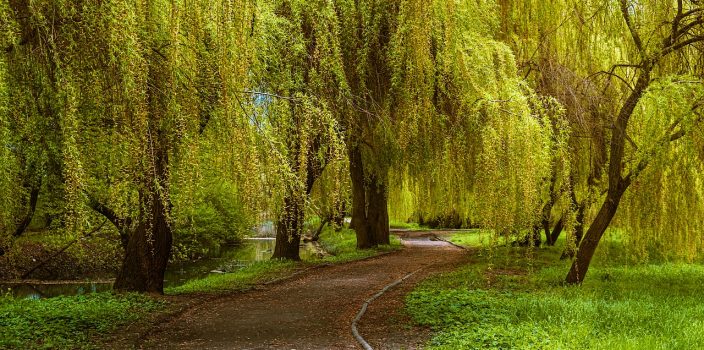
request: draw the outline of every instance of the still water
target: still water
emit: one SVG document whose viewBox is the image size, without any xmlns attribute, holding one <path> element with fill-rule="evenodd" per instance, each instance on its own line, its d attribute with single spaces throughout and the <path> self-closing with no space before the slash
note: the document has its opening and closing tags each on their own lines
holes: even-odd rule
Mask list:
<svg viewBox="0 0 704 350">
<path fill-rule="evenodd" d="M 235 246 L 223 247 L 218 251 L 213 253 L 211 257 L 193 262 L 186 262 L 175 264 L 170 264 L 165 275 L 165 287 L 173 287 L 181 285 L 191 280 L 201 278 L 214 273 L 227 273 L 235 271 L 257 261 L 270 260 L 275 244 L 275 238 L 256 238 L 254 239 L 245 239 L 241 245 Z M 35 299 L 54 297 L 62 295 L 77 295 L 98 292 L 109 291 L 113 283 L 101 282 L 72 282 L 70 283 L 44 284 L 0 284 L 0 294 L 10 294 L 16 297 L 23 297 Z M 316 254 L 313 245 L 301 245 L 301 259 L 311 258 Z"/>
</svg>

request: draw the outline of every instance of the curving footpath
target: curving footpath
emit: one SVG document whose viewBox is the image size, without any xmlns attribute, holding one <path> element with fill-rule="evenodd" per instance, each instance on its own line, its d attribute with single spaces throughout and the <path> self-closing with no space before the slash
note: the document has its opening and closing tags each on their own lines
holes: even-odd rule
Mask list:
<svg viewBox="0 0 704 350">
<path fill-rule="evenodd" d="M 435 234 L 426 232 L 418 233 L 404 232 L 404 247 L 401 251 L 366 260 L 320 268 L 271 286 L 216 300 L 185 312 L 177 318 L 159 326 L 140 346 L 146 349 L 297 349 L 362 349 L 350 328 L 351 323 L 359 336 L 371 348 L 378 349 L 417 348 L 427 340 L 428 330 L 410 328 L 408 319 L 403 313 L 403 297 L 415 284 L 434 273 L 450 270 L 468 260 L 469 253 L 440 240 L 428 240 Z"/>
</svg>

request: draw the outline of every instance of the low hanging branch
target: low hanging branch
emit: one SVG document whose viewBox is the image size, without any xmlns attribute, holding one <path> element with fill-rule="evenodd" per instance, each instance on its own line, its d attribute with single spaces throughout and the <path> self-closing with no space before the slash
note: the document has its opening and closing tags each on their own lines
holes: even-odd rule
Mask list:
<svg viewBox="0 0 704 350">
<path fill-rule="evenodd" d="M 75 239 L 68 243 L 63 247 L 59 250 L 52 254 L 50 256 L 43 260 L 21 276 L 21 279 L 25 279 L 37 270 L 56 257 L 65 251 L 79 241 L 83 239 L 86 239 L 90 237 L 102 228 L 108 220 L 106 218 L 101 224 L 91 231 L 85 234 L 81 237 Z"/>
</svg>

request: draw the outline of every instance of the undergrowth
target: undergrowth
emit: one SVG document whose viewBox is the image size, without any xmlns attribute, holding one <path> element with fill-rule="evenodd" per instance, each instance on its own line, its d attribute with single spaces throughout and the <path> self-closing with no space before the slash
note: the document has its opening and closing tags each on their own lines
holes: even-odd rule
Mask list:
<svg viewBox="0 0 704 350">
<path fill-rule="evenodd" d="M 39 349 L 94 348 L 89 341 L 93 336 L 110 332 L 137 320 L 152 312 L 158 311 L 164 307 L 164 303 L 143 295 L 131 294 L 96 293 L 88 295 L 68 296 L 45 299 L 18 299 L 5 296 L 0 299 L 0 348 Z"/>
</svg>

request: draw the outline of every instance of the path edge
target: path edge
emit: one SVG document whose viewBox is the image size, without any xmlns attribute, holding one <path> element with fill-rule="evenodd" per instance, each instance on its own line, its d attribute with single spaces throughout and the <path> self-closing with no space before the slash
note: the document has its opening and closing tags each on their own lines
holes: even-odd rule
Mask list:
<svg viewBox="0 0 704 350">
<path fill-rule="evenodd" d="M 407 274 L 403 277 L 389 284 L 382 289 L 364 302 L 362 306 L 351 323 L 351 330 L 353 335 L 359 344 L 366 350 L 374 350 L 368 343 L 361 335 L 358 330 L 357 325 L 366 312 L 369 305 L 376 299 L 380 297 L 394 287 L 400 284 L 423 269 L 421 268 L 415 271 L 414 271 Z"/>
</svg>

